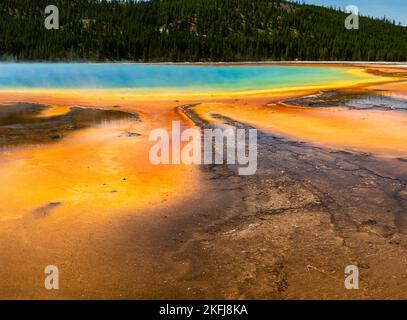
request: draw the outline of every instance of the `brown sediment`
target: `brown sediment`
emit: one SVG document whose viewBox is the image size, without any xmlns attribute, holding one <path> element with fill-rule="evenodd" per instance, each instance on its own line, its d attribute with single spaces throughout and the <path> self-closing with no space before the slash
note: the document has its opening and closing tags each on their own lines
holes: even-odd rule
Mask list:
<svg viewBox="0 0 407 320">
<path fill-rule="evenodd" d="M 299 299 L 406 298 L 407 230 L 407 201 L 403 198 L 407 185 L 406 165 L 397 159 L 384 161 L 368 154 L 347 152 L 328 148 L 322 148 L 260 132 L 259 141 L 259 169 L 254 177 L 240 177 L 221 167 L 209 167 L 209 174 L 215 176 L 216 184 L 212 188 L 219 190 L 233 190 L 236 199 L 226 207 L 224 218 L 202 228 L 175 256 L 182 261 L 190 261 L 190 270 L 182 279 L 190 285 L 198 298 L 251 299 Z M 361 290 L 349 291 L 344 288 L 344 268 L 348 265 L 359 265 L 361 277 Z M 193 107 L 186 111 L 193 118 L 197 117 Z M 209 125 L 206 120 L 197 122 L 204 126 Z M 224 118 L 229 125 L 234 121 Z M 235 122 L 236 127 L 243 125 Z"/>
<path fill-rule="evenodd" d="M 74 105 L 128 111 L 137 114 L 141 121 L 104 126 L 94 125 L 71 132 L 55 143 L 8 149 L 0 154 L 2 184 L 0 201 L 0 249 L 3 266 L 0 270 L 0 298 L 124 298 L 153 299 L 237 298 L 276 299 L 305 298 L 405 298 L 407 273 L 406 167 L 404 147 L 405 116 L 392 110 L 349 110 L 345 108 L 309 108 L 282 105 L 280 101 L 315 93 L 316 89 L 303 89 L 295 92 L 233 96 L 160 98 L 156 100 L 111 93 L 95 96 L 81 92 L 76 95 L 38 92 L 0 92 L 0 101 L 24 101 L 54 106 L 42 111 L 41 120 L 64 116 L 68 107 Z M 227 125 L 259 128 L 259 169 L 255 176 L 239 177 L 231 166 L 151 166 L 148 161 L 148 133 L 155 128 L 170 129 L 172 120 L 180 120 L 183 127 Z M 62 290 L 50 292 L 43 289 L 44 267 L 51 264 L 60 266 Z M 359 265 L 361 272 L 361 291 L 344 290 L 344 267 L 351 264 Z M 356 146 L 347 144 L 366 136 L 363 130 L 357 131 L 358 125 L 365 130 L 378 128 L 385 135 L 376 141 L 377 149 L 366 139 Z M 393 134 L 380 123 L 380 119 L 397 131 Z M 321 130 L 318 136 L 312 132 L 311 123 Z M 274 127 L 269 129 L 267 120 L 273 120 Z M 397 85 L 374 84 L 378 88 Z"/>
</svg>

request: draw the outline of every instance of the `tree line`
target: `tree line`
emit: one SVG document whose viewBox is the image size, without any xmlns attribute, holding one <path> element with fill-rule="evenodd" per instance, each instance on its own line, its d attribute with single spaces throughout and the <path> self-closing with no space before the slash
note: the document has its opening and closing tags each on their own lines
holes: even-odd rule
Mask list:
<svg viewBox="0 0 407 320">
<path fill-rule="evenodd" d="M 277 0 L 152 0 L 148 1 L 124 0 L 53 0 L 59 11 L 60 29 L 48 31 L 44 26 L 45 15 L 44 10 L 50 0 L 0 0 L 0 59 L 11 61 L 88 61 L 193 62 L 287 60 L 322 60 L 407 61 L 407 28 L 386 19 L 376 19 L 361 16 L 359 30 L 347 30 L 343 24 L 348 14 L 340 10 Z"/>
</svg>

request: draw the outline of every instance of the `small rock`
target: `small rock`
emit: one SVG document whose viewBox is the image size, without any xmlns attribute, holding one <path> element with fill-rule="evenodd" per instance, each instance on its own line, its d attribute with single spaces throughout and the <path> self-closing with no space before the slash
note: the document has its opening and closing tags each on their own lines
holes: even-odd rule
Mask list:
<svg viewBox="0 0 407 320">
<path fill-rule="evenodd" d="M 134 132 L 125 132 L 121 133 L 118 137 L 136 137 L 141 136 L 141 134 Z"/>
<path fill-rule="evenodd" d="M 130 137 L 141 136 L 141 134 L 134 132 L 126 132 L 127 136 Z"/>
<path fill-rule="evenodd" d="M 405 200 L 407 200 L 407 190 L 403 190 L 398 193 L 399 197 Z"/>
<path fill-rule="evenodd" d="M 377 221 L 373 219 L 369 219 L 364 221 L 363 220 L 362 225 L 377 225 Z"/>
<path fill-rule="evenodd" d="M 400 236 L 396 235 L 394 235 L 389 241 L 390 245 L 391 244 L 399 245 L 401 243 L 401 239 Z"/>
</svg>

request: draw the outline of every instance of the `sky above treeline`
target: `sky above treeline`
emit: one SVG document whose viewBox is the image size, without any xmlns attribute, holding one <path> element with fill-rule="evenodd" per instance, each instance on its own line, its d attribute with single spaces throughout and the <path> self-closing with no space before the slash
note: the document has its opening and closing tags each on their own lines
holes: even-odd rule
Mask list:
<svg viewBox="0 0 407 320">
<path fill-rule="evenodd" d="M 360 15 L 367 16 L 371 16 L 381 18 L 385 17 L 391 20 L 395 20 L 398 24 L 400 21 L 403 25 L 407 26 L 407 0 L 292 0 L 296 2 L 301 2 L 329 7 L 330 6 L 343 9 L 349 5 L 353 5 L 358 7 Z M 141 1 L 147 1 L 145 0 L 138 0 Z"/>
<path fill-rule="evenodd" d="M 354 5 L 358 7 L 361 15 L 377 17 L 381 18 L 384 16 L 391 20 L 395 20 L 397 23 L 400 22 L 404 25 L 407 25 L 407 0 L 303 0 L 305 3 L 326 6 L 331 6 L 343 9 L 349 5 Z"/>
</svg>

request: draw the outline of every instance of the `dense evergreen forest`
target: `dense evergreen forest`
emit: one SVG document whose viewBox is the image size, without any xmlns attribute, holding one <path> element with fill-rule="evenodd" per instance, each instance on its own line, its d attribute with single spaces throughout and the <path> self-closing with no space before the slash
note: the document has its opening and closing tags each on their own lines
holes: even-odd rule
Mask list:
<svg viewBox="0 0 407 320">
<path fill-rule="evenodd" d="M 0 60 L 34 60 L 141 61 L 145 62 L 180 61 L 248 61 L 275 60 L 326 60 L 407 61 L 407 28 L 390 21 L 360 17 L 360 30 L 347 30 L 344 26 L 345 18 L 349 15 L 338 10 L 275 0 L 153 0 L 149 1 L 49 0 L 0 0 Z M 44 25 L 45 7 L 52 3 L 59 8 L 60 30 L 47 30 Z"/>
</svg>

